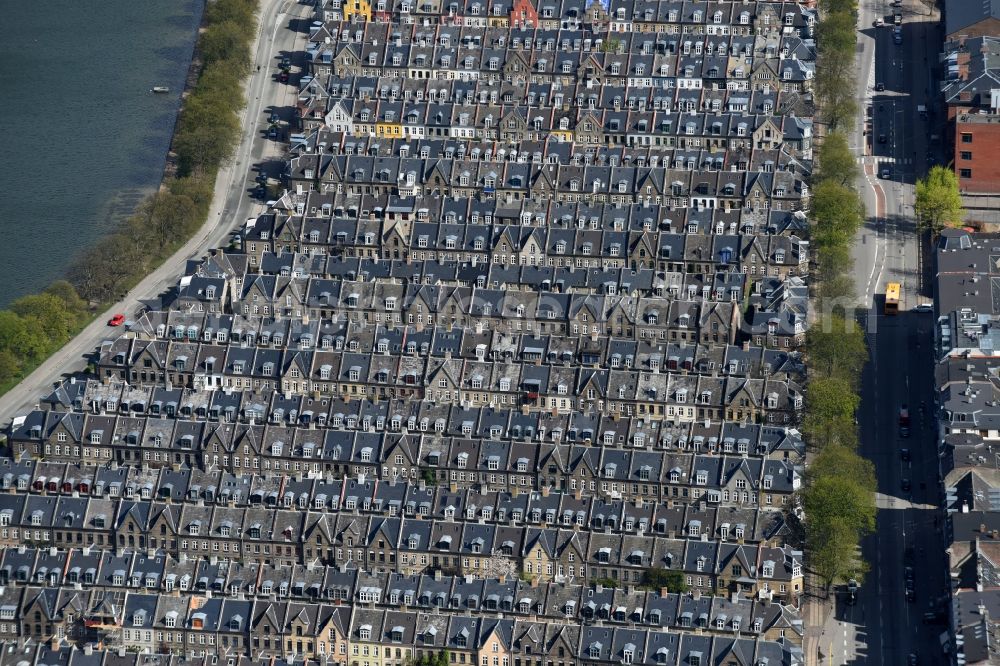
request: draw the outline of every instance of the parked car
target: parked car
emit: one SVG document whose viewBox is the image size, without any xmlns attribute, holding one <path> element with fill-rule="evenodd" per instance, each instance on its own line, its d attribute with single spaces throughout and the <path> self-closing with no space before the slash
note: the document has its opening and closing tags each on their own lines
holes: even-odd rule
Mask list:
<svg viewBox="0 0 1000 666">
<path fill-rule="evenodd" d="M 875 90 L 879 92 L 881 92 L 885 90 L 885 84 L 882 82 L 877 82 L 875 85 Z"/>
<path fill-rule="evenodd" d="M 939 611 L 928 611 L 923 614 L 923 622 L 926 624 L 934 624 L 942 622 L 946 619 L 943 613 Z"/>
<path fill-rule="evenodd" d="M 914 312 L 921 313 L 933 313 L 933 303 L 921 303 L 913 308 Z"/>
<path fill-rule="evenodd" d="M 881 168 L 880 177 L 885 180 L 890 180 L 892 175 L 890 167 L 885 166 Z"/>
<path fill-rule="evenodd" d="M 900 451 L 900 456 L 902 461 L 907 462 L 911 460 L 911 456 L 909 448 L 901 448 Z"/>
<path fill-rule="evenodd" d="M 909 492 L 911 489 L 911 483 L 909 479 L 905 478 L 901 480 L 901 489 L 905 492 Z"/>
<path fill-rule="evenodd" d="M 855 579 L 849 579 L 847 586 L 847 593 L 848 591 L 847 604 L 852 605 L 856 602 L 857 594 L 859 589 L 859 585 Z"/>
<path fill-rule="evenodd" d="M 107 324 L 108 326 L 117 327 L 123 325 L 125 321 L 125 315 L 119 313 L 114 315 L 108 320 Z"/>
</svg>

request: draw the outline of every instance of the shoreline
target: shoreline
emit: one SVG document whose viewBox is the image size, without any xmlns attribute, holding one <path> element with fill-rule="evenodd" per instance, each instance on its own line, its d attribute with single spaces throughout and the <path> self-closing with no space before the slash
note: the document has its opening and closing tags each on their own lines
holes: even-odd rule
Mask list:
<svg viewBox="0 0 1000 666">
<path fill-rule="evenodd" d="M 184 86 L 179 97 L 174 117 L 174 121 L 159 184 L 151 193 L 162 192 L 168 180 L 175 177 L 178 169 L 177 156 L 175 150 L 175 143 L 182 112 L 185 102 L 198 81 L 203 63 L 201 58 L 200 39 L 205 27 L 207 0 L 195 0 L 200 6 L 201 14 L 196 28 L 187 70 L 184 79 Z"/>
<path fill-rule="evenodd" d="M 23 310 L 40 298 L 66 313 L 66 330 L 54 330 L 32 346 L 13 340 L 0 349 L 0 394 L 6 396 L 61 358 L 64 363 L 75 356 L 70 350 L 86 336 L 98 339 L 103 331 L 103 319 L 123 310 L 130 293 L 138 303 L 159 296 L 172 280 L 163 277 L 184 265 L 177 260 L 187 247 L 199 242 L 206 227 L 210 227 L 216 201 L 221 195 L 217 187 L 220 175 L 228 170 L 223 154 L 235 148 L 222 143 L 217 161 L 192 151 L 188 129 L 182 124 L 186 103 L 191 97 L 216 94 L 209 88 L 200 87 L 204 69 L 229 57 L 237 68 L 245 59 L 247 69 L 260 38 L 257 0 L 215 0 L 224 11 L 242 20 L 246 46 L 234 45 L 228 52 L 205 59 L 201 43 L 210 32 L 232 28 L 219 28 L 228 18 L 208 11 L 208 2 L 195 0 L 201 12 L 181 93 L 158 185 L 155 180 L 129 213 L 115 223 L 115 228 L 78 253 L 50 283 L 14 301 L 15 311 L 6 310 L 14 323 L 22 323 Z M 220 122 L 224 131 L 227 120 L 240 128 L 236 135 L 218 141 L 239 143 L 238 137 L 244 130 L 245 114 L 233 109 Z M 107 206 L 134 201 L 138 190 L 117 190 L 107 201 Z M 77 352 L 76 359 L 90 360 L 94 347 Z M 160 284 L 148 294 L 148 285 L 159 280 Z"/>
</svg>

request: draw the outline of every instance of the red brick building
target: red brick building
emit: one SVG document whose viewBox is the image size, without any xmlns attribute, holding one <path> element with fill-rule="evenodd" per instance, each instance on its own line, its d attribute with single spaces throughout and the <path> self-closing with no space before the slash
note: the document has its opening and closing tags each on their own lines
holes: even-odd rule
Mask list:
<svg viewBox="0 0 1000 666">
<path fill-rule="evenodd" d="M 946 108 L 946 139 L 960 187 L 966 194 L 1000 194 L 1000 39 L 993 37 L 971 37 L 948 42 L 944 48 L 944 63 L 948 77 L 942 91 Z"/>
<path fill-rule="evenodd" d="M 954 167 L 961 191 L 971 194 L 1000 193 L 1000 114 L 961 113 L 955 117 L 954 152 Z"/>
<path fill-rule="evenodd" d="M 945 0 L 943 13 L 945 21 L 946 40 L 964 39 L 978 37 L 1000 35 L 1000 3 L 996 0 Z"/>
<path fill-rule="evenodd" d="M 538 12 L 529 0 L 514 0 L 510 17 L 510 22 L 511 26 L 517 26 L 523 28 L 529 27 L 538 29 Z"/>
</svg>

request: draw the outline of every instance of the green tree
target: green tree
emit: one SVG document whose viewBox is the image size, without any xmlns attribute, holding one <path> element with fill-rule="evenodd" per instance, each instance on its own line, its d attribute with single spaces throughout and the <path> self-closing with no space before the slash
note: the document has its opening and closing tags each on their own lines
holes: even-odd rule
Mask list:
<svg viewBox="0 0 1000 666">
<path fill-rule="evenodd" d="M 857 530 L 853 529 L 848 520 L 840 517 L 822 521 L 810 521 L 807 526 L 806 535 L 806 550 L 810 566 L 822 580 L 827 591 L 836 583 L 846 581 L 852 578 L 861 580 L 867 567 L 858 556 L 860 540 Z"/>
<path fill-rule="evenodd" d="M 837 12 L 856 13 L 858 8 L 858 0 L 820 0 L 819 5 L 821 12 L 825 14 L 831 14 Z"/>
<path fill-rule="evenodd" d="M 87 304 L 79 295 L 70 283 L 65 280 L 57 280 L 47 287 L 44 293 L 50 294 L 60 299 L 67 311 L 74 313 L 78 318 L 86 314 L 87 308 Z"/>
<path fill-rule="evenodd" d="M 183 110 L 174 143 L 182 176 L 206 171 L 211 172 L 222 162 L 228 159 L 235 148 L 239 133 L 239 124 L 233 112 L 225 107 L 221 101 L 211 98 L 191 95 Z"/>
<path fill-rule="evenodd" d="M 850 267 L 850 258 L 835 271 L 829 273 L 820 271 L 822 278 L 816 286 L 818 297 L 837 303 L 843 303 L 853 300 L 856 295 L 853 277 L 841 271 L 841 266 Z M 842 306 L 835 304 L 835 312 L 843 316 Z"/>
<path fill-rule="evenodd" d="M 420 478 L 424 481 L 426 485 L 431 486 L 437 485 L 437 478 L 436 474 L 433 469 L 427 468 L 422 468 L 421 471 Z"/>
<path fill-rule="evenodd" d="M 616 38 L 609 38 L 604 41 L 601 46 L 601 51 L 605 53 L 615 53 L 620 49 L 621 45 L 621 41 Z"/>
<path fill-rule="evenodd" d="M 180 196 L 185 196 L 192 200 L 196 206 L 200 217 L 203 218 L 207 213 L 213 194 L 213 183 L 208 178 L 202 177 L 188 176 L 173 180 L 169 185 L 169 190 L 172 194 Z"/>
<path fill-rule="evenodd" d="M 608 577 L 601 577 L 589 580 L 591 585 L 600 585 L 605 588 L 609 588 L 616 589 L 619 585 L 618 580 Z"/>
<path fill-rule="evenodd" d="M 641 586 L 650 589 L 657 590 L 661 588 L 665 588 L 672 592 L 682 593 L 687 591 L 687 586 L 682 572 L 654 567 L 644 570 Z"/>
<path fill-rule="evenodd" d="M 168 191 L 155 194 L 144 203 L 144 216 L 153 240 L 157 247 L 169 246 L 173 241 L 189 236 L 195 229 L 200 222 L 197 206 L 190 198 L 184 195 L 177 195 Z"/>
<path fill-rule="evenodd" d="M 916 188 L 914 210 L 921 228 L 928 229 L 936 236 L 947 226 L 961 226 L 964 215 L 957 178 L 951 169 L 939 165 L 931 168 L 927 176 L 916 183 Z"/>
<path fill-rule="evenodd" d="M 208 95 L 234 110 L 241 109 L 245 104 L 245 99 L 239 79 L 233 76 L 233 70 L 239 71 L 245 67 L 247 63 L 241 63 L 230 60 L 224 60 L 211 63 L 204 68 L 199 79 L 197 86 L 199 94 Z"/>
<path fill-rule="evenodd" d="M 33 361 L 43 356 L 49 349 L 49 344 L 44 332 L 30 325 L 30 323 L 11 310 L 0 310 L 0 350 L 7 350 L 22 362 Z"/>
<path fill-rule="evenodd" d="M 245 26 L 233 20 L 226 20 L 209 25 L 204 30 L 199 41 L 199 47 L 205 66 L 222 61 L 229 61 L 234 64 L 243 63 L 245 67 L 249 67 L 250 57 L 250 36 Z M 234 73 L 241 78 L 248 72 L 239 71 Z"/>
<path fill-rule="evenodd" d="M 42 332 L 48 341 L 48 346 L 53 347 L 58 346 L 67 340 L 74 329 L 77 318 L 75 314 L 67 310 L 63 301 L 55 295 L 43 293 L 25 296 L 11 303 L 10 309 L 16 313 L 30 326 Z"/>
<path fill-rule="evenodd" d="M 844 520 L 846 525 L 860 534 L 870 533 L 874 529 L 876 511 L 872 489 L 867 485 L 871 479 L 859 479 L 848 477 L 845 470 L 827 474 L 811 475 L 806 489 L 802 497 L 806 518 L 809 523 L 826 524 L 834 520 Z"/>
<path fill-rule="evenodd" d="M 849 319 L 837 314 L 826 314 L 819 318 L 808 330 L 806 340 L 806 348 L 813 370 L 827 377 L 842 377 L 854 383 L 868 357 L 868 352 L 862 330 L 853 319 Z"/>
<path fill-rule="evenodd" d="M 857 176 L 857 170 L 856 159 L 849 146 L 848 141 L 844 133 L 838 131 L 827 134 L 824 138 L 818 154 L 818 159 L 821 177 L 832 181 L 840 185 L 849 186 L 854 182 Z"/>
<path fill-rule="evenodd" d="M 876 517 L 874 494 L 875 477 L 872 466 L 851 451 L 840 447 L 830 447 L 817 457 L 815 464 L 821 469 L 811 469 L 802 498 L 807 521 L 806 542 L 810 564 L 825 582 L 827 588 L 836 582 L 851 577 L 859 578 L 865 567 L 858 557 L 860 538 L 874 530 Z"/>
<path fill-rule="evenodd" d="M 84 298 L 102 303 L 118 299 L 124 292 L 124 288 L 136 274 L 136 266 L 145 266 L 145 259 L 138 252 L 135 240 L 123 233 L 116 233 L 104 239 L 97 245 L 86 252 L 75 262 L 70 270 L 70 280 Z"/>
<path fill-rule="evenodd" d="M 22 368 L 22 359 L 12 351 L 8 349 L 0 349 L 0 386 L 7 385 L 21 374 Z"/>
<path fill-rule="evenodd" d="M 866 492 L 874 493 L 876 489 L 876 479 L 873 463 L 859 455 L 856 451 L 838 444 L 834 444 L 826 447 L 814 457 L 808 471 L 808 479 L 830 477 L 839 475 L 851 480 Z"/>
<path fill-rule="evenodd" d="M 812 238 L 821 249 L 827 246 L 836 245 L 848 246 L 864 219 L 864 207 L 856 192 L 849 187 L 825 178 L 815 186 L 812 196 L 812 214 L 815 221 L 812 234 Z"/>
<path fill-rule="evenodd" d="M 256 25 L 255 13 L 257 8 L 257 3 L 252 0 L 218 0 L 208 4 L 205 9 L 205 21 L 207 25 L 228 21 L 233 21 L 250 28 Z"/>
<path fill-rule="evenodd" d="M 854 17 L 849 12 L 832 12 L 825 15 L 819 22 L 817 26 L 817 42 L 822 45 L 824 55 L 833 58 L 849 58 L 853 67 L 853 62 L 856 40 L 856 23 Z"/>
<path fill-rule="evenodd" d="M 817 280 L 821 285 L 836 277 L 849 272 L 852 264 L 849 242 L 842 238 L 833 239 L 828 236 L 824 236 L 814 228 L 812 234 L 813 246 L 816 250 Z"/>
<path fill-rule="evenodd" d="M 854 413 L 859 403 L 859 396 L 854 392 L 851 381 L 840 377 L 815 377 L 810 380 L 806 393 L 806 412 L 804 429 L 812 446 L 820 448 L 833 442 L 839 442 L 846 445 L 856 443 L 856 428 L 854 422 Z"/>
</svg>

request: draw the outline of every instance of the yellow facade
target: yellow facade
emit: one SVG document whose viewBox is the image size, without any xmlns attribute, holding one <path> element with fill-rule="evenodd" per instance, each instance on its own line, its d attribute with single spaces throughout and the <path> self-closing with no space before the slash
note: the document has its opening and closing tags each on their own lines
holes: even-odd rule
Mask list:
<svg viewBox="0 0 1000 666">
<path fill-rule="evenodd" d="M 369 0 L 345 0 L 343 7 L 344 20 L 349 21 L 357 19 L 367 21 L 371 21 L 371 6 Z"/>
<path fill-rule="evenodd" d="M 353 639 L 349 641 L 349 651 L 351 655 L 350 662 L 372 666 L 384 666 L 384 655 L 386 655 L 388 648 L 383 646 L 376 636 L 368 640 Z"/>
<path fill-rule="evenodd" d="M 553 576 L 553 561 L 546 551 L 540 543 L 536 543 L 525 556 L 522 563 L 522 572 L 527 575 L 537 580 L 544 582 L 552 580 Z"/>
<path fill-rule="evenodd" d="M 376 124 L 376 136 L 380 138 L 401 138 L 403 135 L 403 129 L 402 124 L 386 122 L 380 122 Z"/>
</svg>

